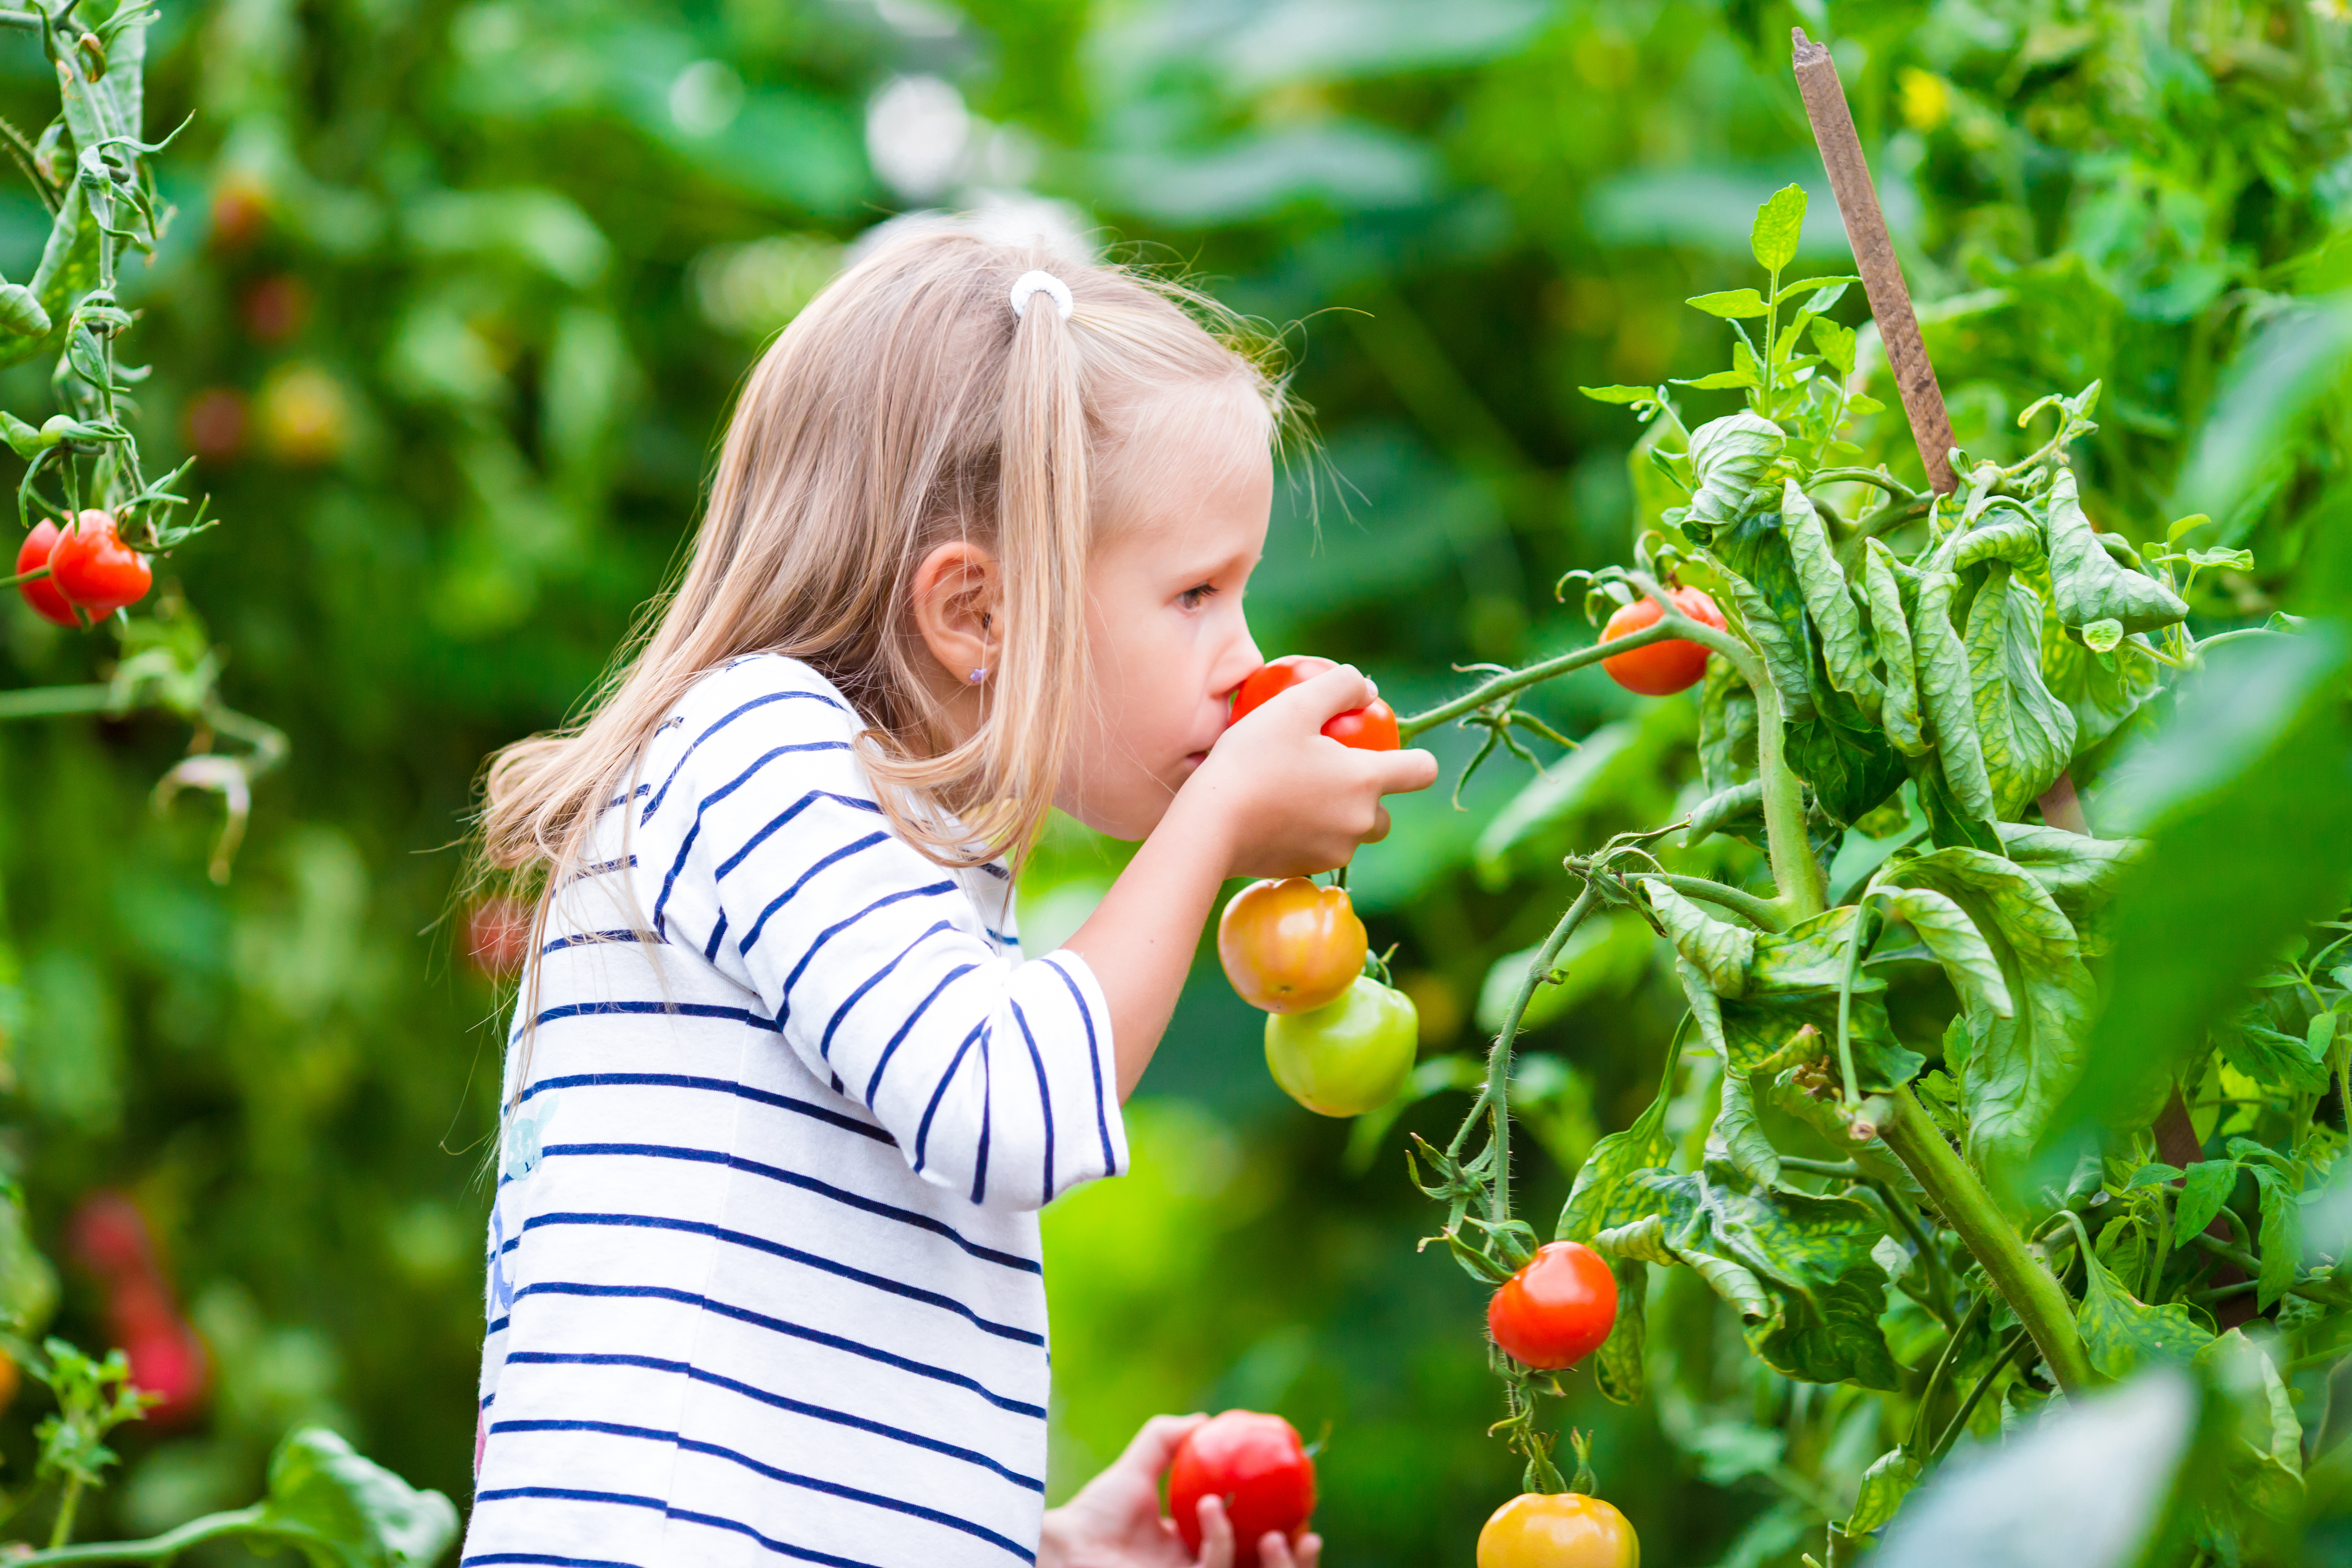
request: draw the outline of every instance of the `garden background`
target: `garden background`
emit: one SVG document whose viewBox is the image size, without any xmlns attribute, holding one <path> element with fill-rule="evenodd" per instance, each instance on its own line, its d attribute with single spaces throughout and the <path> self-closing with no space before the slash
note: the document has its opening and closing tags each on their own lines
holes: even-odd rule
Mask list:
<svg viewBox="0 0 2352 1568">
<path fill-rule="evenodd" d="M 2347 603 L 2326 553 L 2352 325 L 2335 291 L 2352 279 L 2351 27 L 2339 3 L 1721 0 L 728 0 L 696 5 L 579 0 L 166 0 L 150 39 L 148 134 L 194 118 L 155 165 L 176 217 L 154 262 L 126 267 L 145 441 L 194 471 L 226 523 L 168 560 L 163 578 L 219 648 L 221 696 L 289 738 L 225 885 L 209 879 L 217 803 L 149 804 L 190 733 L 169 713 L 0 721 L 2 1161 L 66 1280 L 56 1331 L 95 1348 L 108 1333 L 67 1221 L 93 1191 L 131 1194 L 215 1363 L 209 1408 L 175 1430 L 121 1433 L 125 1467 L 89 1533 L 145 1534 L 254 1495 L 269 1447 L 294 1423 L 320 1420 L 417 1484 L 467 1495 L 502 994 L 468 958 L 455 892 L 474 780 L 488 751 L 570 713 L 686 542 L 730 396 L 755 355 L 870 227 L 902 211 L 956 206 L 1180 270 L 1289 333 L 1321 445 L 1294 460 L 1249 604 L 1260 646 L 1359 660 L 1403 711 L 1460 689 L 1455 664 L 1531 658 L 1593 637 L 1559 574 L 1623 560 L 1655 504 L 1628 478 L 1632 422 L 1575 392 L 1715 363 L 1723 329 L 1681 300 L 1747 281 L 1748 215 L 1790 180 L 1813 194 L 1804 254 L 1839 271 L 1847 254 L 1787 65 L 1790 25 L 1832 39 L 1965 447 L 2014 457 L 2028 398 L 2102 379 L 2104 429 L 2078 452 L 2099 525 L 2144 540 L 2196 509 L 2258 565 L 2221 574 L 2196 607 L 2201 627 Z M 1052 1490 L 1066 1496 L 1153 1412 L 1247 1405 L 1319 1433 L 1328 1560 L 1349 1566 L 1458 1562 L 1518 1468 L 1496 1442 L 1476 1286 L 1435 1251 L 1396 1132 L 1319 1121 L 1284 1100 L 1263 1070 L 1257 1021 L 1206 962 L 1129 1113 L 1136 1173 L 1065 1200 L 1045 1217 L 1057 1382 Z M 1488 973 L 1542 935 L 1562 899 L 1561 848 L 1664 814 L 1696 780 L 1694 699 L 1642 704 L 1586 676 L 1540 705 L 1582 747 L 1539 776 L 1511 758 L 1408 803 L 1349 882 L 1439 1048 L 1467 1046 L 1501 1008 Z M 1572 1411 L 1654 1563 L 1793 1563 L 1800 1532 L 1843 1511 L 1782 1448 L 1777 1410 L 1602 1403 L 1586 1385 Z M 1662 945 L 1623 921 L 1597 928 L 1528 1045 L 1547 1056 L 1532 1206 L 1556 1203 L 1582 1149 L 1645 1105 L 1680 1002 Z M 58 631 L 10 598 L 0 613 L 0 689 L 103 680 L 116 641 Z M 1073 928 L 1117 866 L 1117 849 L 1057 830 L 1022 889 L 1032 943 Z M 37 130 L 56 89 L 33 37 L 0 31 L 0 110 Z M 0 272 L 29 274 L 48 217 L 24 184 L 0 194 Z M 0 1422 L 0 1477 L 26 1475 L 45 1396 L 27 1389 Z M 0 374 L 0 404 L 31 411 L 47 395 L 41 362 Z M 1478 737 L 1433 736 L 1453 773 Z M 1408 1115 L 1431 1128 L 1459 1111 L 1456 1095 Z"/>
</svg>

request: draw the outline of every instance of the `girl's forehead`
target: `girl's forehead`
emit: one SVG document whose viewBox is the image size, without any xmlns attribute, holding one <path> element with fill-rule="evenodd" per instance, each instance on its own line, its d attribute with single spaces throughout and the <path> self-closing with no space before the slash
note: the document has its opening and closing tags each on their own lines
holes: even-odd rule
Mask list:
<svg viewBox="0 0 2352 1568">
<path fill-rule="evenodd" d="M 1094 479 L 1097 522 L 1117 529 L 1190 514 L 1210 497 L 1223 491 L 1271 489 L 1271 416 L 1254 387 L 1237 378 L 1223 384 L 1196 384 L 1130 406 L 1116 423 L 1114 436 L 1097 450 Z"/>
</svg>

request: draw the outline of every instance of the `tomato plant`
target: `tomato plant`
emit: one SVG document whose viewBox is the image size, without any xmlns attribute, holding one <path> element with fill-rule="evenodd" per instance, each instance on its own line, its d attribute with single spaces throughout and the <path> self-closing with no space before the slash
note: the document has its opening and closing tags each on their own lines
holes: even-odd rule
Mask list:
<svg viewBox="0 0 2352 1568">
<path fill-rule="evenodd" d="M 1229 721 L 1237 721 L 1276 694 L 1336 667 L 1335 661 L 1313 656 L 1286 656 L 1265 665 L 1244 680 L 1234 695 Z M 1396 750 L 1401 744 L 1396 716 L 1390 705 L 1377 698 L 1366 706 L 1337 715 L 1321 726 L 1321 733 L 1353 748 L 1368 750 Z"/>
<path fill-rule="evenodd" d="M 1653 696 L 1673 695 L 1697 684 L 1705 673 L 1710 652 L 1702 645 L 1681 638 L 1658 643 L 1601 660 L 1603 669 L 1618 685 L 1633 693 Z M 1657 602 L 1643 597 L 1622 604 L 1610 616 L 1600 637 L 1605 644 L 1654 625 L 1664 613 Z M 1711 598 L 1698 587 L 1683 586 L 1671 589 L 1670 600 L 1684 615 L 1701 624 L 1723 630 L 1727 624 Z"/>
<path fill-rule="evenodd" d="M 1599 1348 L 1608 1338 L 1617 1316 L 1618 1289 L 1610 1264 L 1592 1249 L 1572 1240 L 1546 1243 L 1495 1291 L 1488 1307 L 1488 1330 L 1497 1347 L 1531 1369 L 1549 1371 L 1569 1368 Z"/>
<path fill-rule="evenodd" d="M 1418 1021 L 1412 1003 L 1403 994 L 1367 975 L 1359 975 L 1338 999 L 1313 1011 L 1269 1014 L 1265 1029 L 1266 1059 L 1273 1077 L 1288 1095 L 1310 1110 L 1330 1117 L 1353 1117 L 1384 1104 L 1393 1098 L 1413 1068 L 1418 1041 Z"/>
<path fill-rule="evenodd" d="M 1231 1409 L 1210 1418 L 1184 1437 L 1172 1458 L 1168 1479 L 1170 1513 L 1189 1552 L 1199 1552 L 1202 1537 L 1197 1510 L 1202 1499 L 1213 1495 L 1223 1500 L 1234 1534 L 1236 1568 L 1259 1563 L 1258 1544 L 1270 1531 L 1294 1539 L 1306 1526 L 1317 1501 L 1315 1465 L 1295 1429 L 1282 1416 Z"/>
<path fill-rule="evenodd" d="M 1274 1014 L 1303 1013 L 1323 1008 L 1341 996 L 1362 972 L 1368 950 L 1366 931 L 1343 888 L 1319 886 L 1301 877 L 1255 882 L 1230 900 L 1219 921 L 1217 950 L 1234 989 L 1254 1006 Z"/>
</svg>

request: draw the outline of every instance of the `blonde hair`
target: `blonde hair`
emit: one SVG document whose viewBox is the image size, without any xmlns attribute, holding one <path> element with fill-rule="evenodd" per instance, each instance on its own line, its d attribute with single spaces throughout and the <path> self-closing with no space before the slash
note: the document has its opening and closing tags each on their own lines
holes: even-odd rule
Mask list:
<svg viewBox="0 0 2352 1568">
<path fill-rule="evenodd" d="M 633 789 L 646 743 L 695 681 L 734 658 L 768 651 L 804 660 L 841 689 L 865 721 L 861 757 L 893 826 L 934 862 L 955 867 L 1026 852 L 1050 808 L 1078 725 L 1086 670 L 1086 563 L 1118 496 L 1150 493 L 1141 468 L 1170 460 L 1170 437 L 1239 405 L 1268 441 L 1291 419 L 1269 340 L 1200 293 L 1124 267 L 1092 264 L 937 225 L 887 237 L 821 292 L 766 352 L 747 380 L 727 431 L 704 517 L 681 578 L 648 608 L 572 725 L 507 746 L 489 762 L 479 833 L 481 870 L 541 894 L 583 862 L 602 805 Z M 1002 563 L 998 650 L 978 731 L 955 744 L 940 734 L 909 608 L 915 570 L 938 543 L 961 537 L 981 543 Z M 1016 278 L 1047 269 L 1071 290 L 1069 317 L 1043 291 L 1016 317 L 1008 295 Z"/>
</svg>

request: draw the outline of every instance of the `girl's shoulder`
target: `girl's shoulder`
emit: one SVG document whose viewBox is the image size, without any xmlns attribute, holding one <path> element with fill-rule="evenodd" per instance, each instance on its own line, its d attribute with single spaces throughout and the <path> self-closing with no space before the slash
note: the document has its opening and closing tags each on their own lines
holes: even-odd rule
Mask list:
<svg viewBox="0 0 2352 1568">
<path fill-rule="evenodd" d="M 804 662 L 778 653 L 743 655 L 701 674 L 685 692 L 654 738 L 656 743 L 690 746 L 731 730 L 742 737 L 768 737 L 785 730 L 848 739 L 865 726 L 849 701 L 829 679 Z"/>
</svg>

